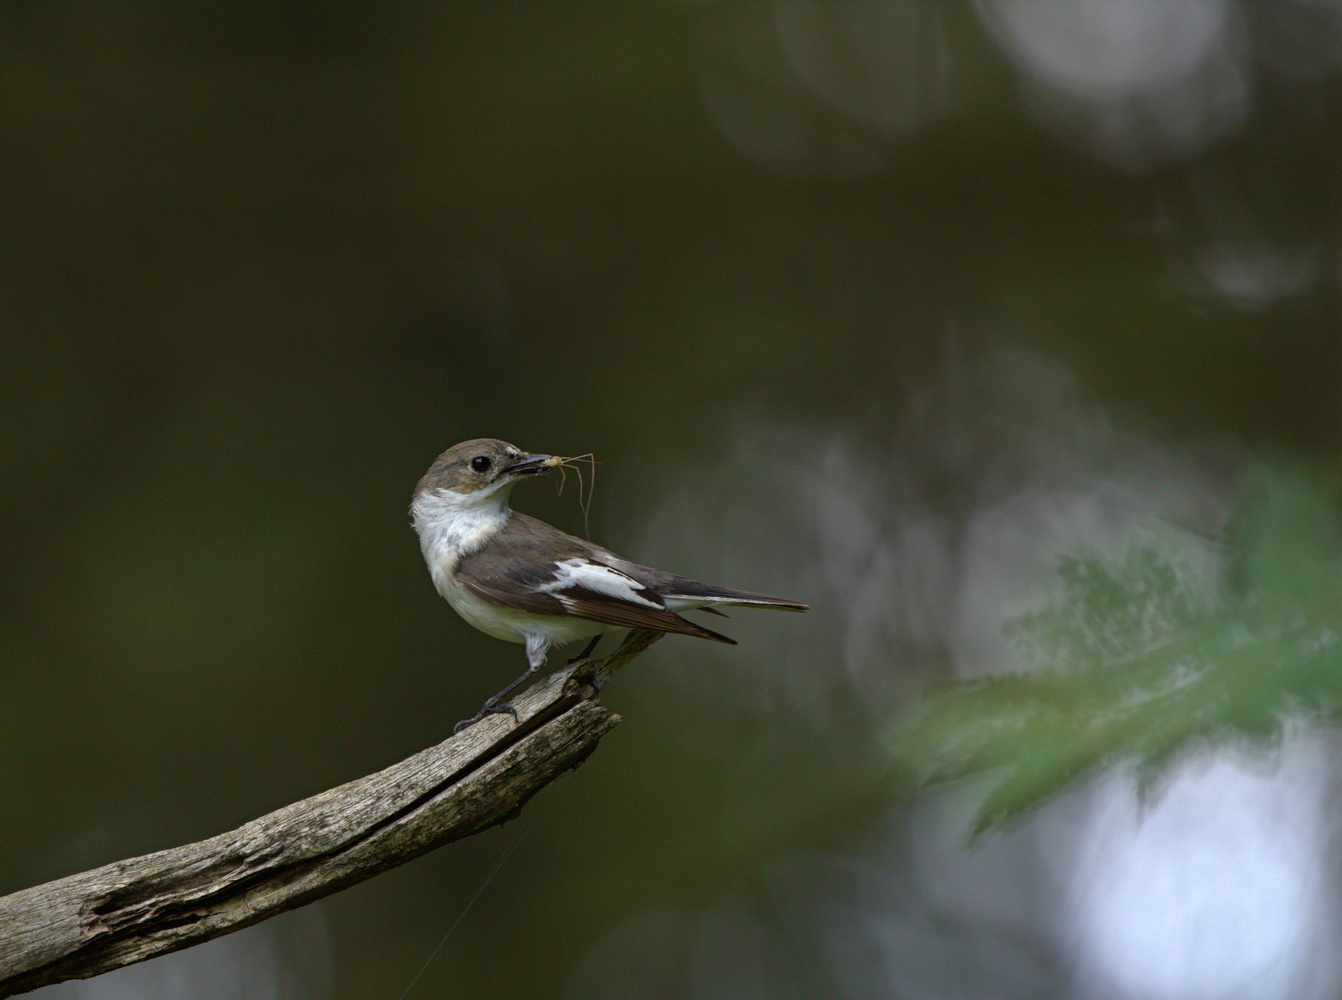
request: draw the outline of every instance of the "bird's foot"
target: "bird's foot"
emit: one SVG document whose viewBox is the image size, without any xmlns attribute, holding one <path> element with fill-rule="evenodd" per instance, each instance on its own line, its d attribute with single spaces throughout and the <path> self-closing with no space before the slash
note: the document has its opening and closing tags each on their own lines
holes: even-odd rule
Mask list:
<svg viewBox="0 0 1342 1000">
<path fill-rule="evenodd" d="M 573 680 L 580 684 L 588 685 L 592 688 L 594 693 L 599 693 L 611 677 L 610 672 L 602 667 L 592 665 L 583 670 L 574 673 Z"/>
<path fill-rule="evenodd" d="M 519 721 L 518 715 L 513 705 L 509 703 L 497 703 L 495 699 L 491 699 L 484 704 L 478 713 L 472 717 L 457 722 L 452 729 L 455 734 L 479 721 L 487 715 L 494 714 L 511 714 L 515 724 Z"/>
</svg>

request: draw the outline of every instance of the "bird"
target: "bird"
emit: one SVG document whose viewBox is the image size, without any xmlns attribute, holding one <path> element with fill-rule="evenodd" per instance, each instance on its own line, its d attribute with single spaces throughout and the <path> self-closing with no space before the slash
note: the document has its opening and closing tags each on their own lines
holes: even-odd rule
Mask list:
<svg viewBox="0 0 1342 1000">
<path fill-rule="evenodd" d="M 549 649 L 586 638 L 591 641 L 573 663 L 590 655 L 602 633 L 624 627 L 687 635 L 734 645 L 736 641 L 681 616 L 680 612 L 697 608 L 720 615 L 719 607 L 758 607 L 803 612 L 810 608 L 803 602 L 711 585 L 636 563 L 509 507 L 510 492 L 522 480 L 545 474 L 564 462 L 560 457 L 526 452 L 502 440 L 483 438 L 462 442 L 441 453 L 416 485 L 410 506 L 411 520 L 435 589 L 464 620 L 491 637 L 525 645 L 528 670 L 488 701 L 476 716 L 457 723 L 454 732 L 492 713 L 517 713 L 504 699 L 546 665 Z"/>
</svg>

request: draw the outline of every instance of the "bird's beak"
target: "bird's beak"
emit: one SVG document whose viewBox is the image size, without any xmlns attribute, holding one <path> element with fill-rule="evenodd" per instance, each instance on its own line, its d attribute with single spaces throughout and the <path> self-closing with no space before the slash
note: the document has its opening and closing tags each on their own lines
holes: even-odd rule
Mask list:
<svg viewBox="0 0 1342 1000">
<path fill-rule="evenodd" d="M 552 468 L 552 456 L 537 454 L 527 454 L 510 465 L 507 469 L 508 473 L 517 475 L 540 474 L 547 472 Z"/>
</svg>

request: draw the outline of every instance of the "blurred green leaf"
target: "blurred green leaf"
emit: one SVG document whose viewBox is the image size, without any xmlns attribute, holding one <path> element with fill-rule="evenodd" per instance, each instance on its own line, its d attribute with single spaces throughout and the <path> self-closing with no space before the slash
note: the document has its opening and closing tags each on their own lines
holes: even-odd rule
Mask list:
<svg viewBox="0 0 1342 1000">
<path fill-rule="evenodd" d="M 955 683 L 930 693 L 890 734 L 897 771 L 922 788 L 974 775 L 991 774 L 989 789 L 975 820 L 975 835 L 1031 810 L 1078 778 L 1117 761 L 1133 761 L 1144 784 L 1154 779 L 1170 761 L 1191 747 L 1229 738 L 1266 743 L 1278 738 L 1285 716 L 1307 711 L 1333 717 L 1342 705 L 1342 578 L 1336 497 L 1301 472 L 1276 468 L 1264 472 L 1228 529 L 1220 573 L 1199 570 L 1177 537 L 1145 537 L 1117 555 L 1095 551 L 1071 554 L 1058 561 L 1059 595 L 1052 603 L 1010 621 L 1005 630 L 1035 670 L 1031 674 Z"/>
</svg>

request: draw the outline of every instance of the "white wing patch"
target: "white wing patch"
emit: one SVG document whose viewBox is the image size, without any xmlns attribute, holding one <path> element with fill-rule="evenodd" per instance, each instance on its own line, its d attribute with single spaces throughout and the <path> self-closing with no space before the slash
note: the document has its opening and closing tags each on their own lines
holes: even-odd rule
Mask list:
<svg viewBox="0 0 1342 1000">
<path fill-rule="evenodd" d="M 609 566 L 581 558 L 572 558 L 556 563 L 557 580 L 538 588 L 542 592 L 550 593 L 563 600 L 563 591 L 573 587 L 580 587 L 626 602 L 652 608 L 662 608 L 664 604 L 658 599 L 649 599 L 646 595 L 652 592 L 627 575 Z"/>
</svg>

